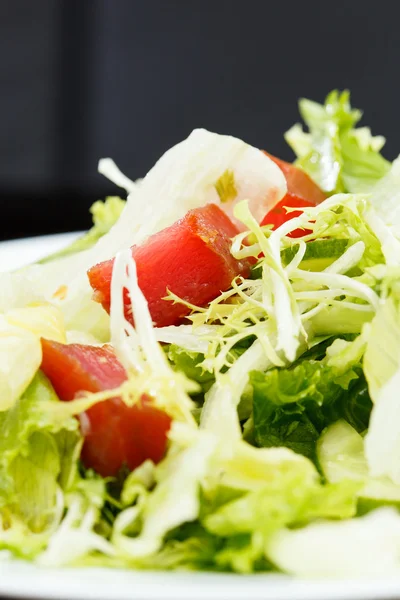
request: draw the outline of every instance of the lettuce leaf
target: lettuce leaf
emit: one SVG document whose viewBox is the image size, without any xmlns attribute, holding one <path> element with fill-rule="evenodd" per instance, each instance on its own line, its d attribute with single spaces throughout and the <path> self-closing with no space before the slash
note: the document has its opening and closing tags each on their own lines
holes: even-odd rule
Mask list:
<svg viewBox="0 0 400 600">
<path fill-rule="evenodd" d="M 82 475 L 79 471 L 79 459 L 82 442 L 77 420 L 71 417 L 61 419 L 56 411 L 46 410 L 49 406 L 60 402 L 45 376 L 39 372 L 27 390 L 10 410 L 0 413 L 0 549 L 10 550 L 17 556 L 37 560 L 42 564 L 53 565 L 69 564 L 90 555 L 93 550 L 101 551 L 106 556 L 114 553 L 107 541 L 93 529 L 103 530 L 101 510 L 106 496 L 105 479 L 87 472 Z"/>
<path fill-rule="evenodd" d="M 387 277 L 380 283 L 383 297 L 377 313 L 366 330 L 368 340 L 364 360 L 364 369 L 373 400 L 378 403 L 380 390 L 400 368 L 400 271 L 391 276 Z"/>
<path fill-rule="evenodd" d="M 303 98 L 299 102 L 300 113 L 310 132 L 305 134 L 300 124 L 296 124 L 285 134 L 285 138 L 297 156 L 296 164 L 304 169 L 317 184 L 327 193 L 347 192 L 352 193 L 368 192 L 390 170 L 390 163 L 379 153 L 386 140 L 381 136 L 373 137 L 368 127 L 355 128 L 362 115 L 361 111 L 352 108 L 350 104 L 350 95 L 348 91 L 339 92 L 335 89 L 327 96 L 323 105 Z"/>
<path fill-rule="evenodd" d="M 386 226 L 390 228 L 396 237 L 400 240 L 400 157 L 393 162 L 392 167 L 385 177 L 380 181 L 374 189 L 370 201 L 376 212 Z"/>
<path fill-rule="evenodd" d="M 306 522 L 315 518 L 344 518 L 354 516 L 356 511 L 355 493 L 359 486 L 353 482 L 346 482 L 335 484 L 322 485 L 318 483 L 312 483 L 308 485 L 294 477 L 292 481 L 278 487 L 271 486 L 247 494 L 242 497 L 224 505 L 204 519 L 203 523 L 210 532 L 222 537 L 227 537 L 238 534 L 249 533 L 259 533 L 267 537 L 273 532 L 281 528 L 285 525 Z"/>
<path fill-rule="evenodd" d="M 300 525 L 322 517 L 345 518 L 355 514 L 358 482 L 350 482 L 328 485 L 322 484 L 314 465 L 307 459 L 283 448 L 269 449 L 255 448 L 240 440 L 227 447 L 223 436 L 175 423 L 170 436 L 172 442 L 167 458 L 153 469 L 149 466 L 135 471 L 130 477 L 123 496 L 131 502 L 116 518 L 111 538 L 112 544 L 122 559 L 143 567 L 205 566 L 209 569 L 226 569 L 245 572 L 271 568 L 265 558 L 265 543 L 276 531 L 287 525 Z"/>
<path fill-rule="evenodd" d="M 78 422 L 71 417 L 61 421 L 43 408 L 47 403 L 58 403 L 59 401 L 53 389 L 43 374 L 39 372 L 20 399 L 8 411 L 0 412 L 0 508 L 9 512 L 31 532 L 38 533 L 48 531 L 61 518 L 63 506 L 62 491 L 70 488 L 77 475 L 77 465 L 81 444 L 81 436 L 78 430 Z M 0 547 L 2 539 L 0 526 Z"/>
<path fill-rule="evenodd" d="M 257 445 L 263 447 L 285 446 L 316 461 L 316 443 L 322 430 L 330 423 L 340 418 L 344 418 L 359 431 L 366 430 L 372 405 L 369 397 L 367 384 L 361 370 L 358 352 L 338 367 L 340 354 L 348 353 L 357 342 L 343 342 L 346 346 L 333 354 L 332 349 L 337 349 L 337 341 L 328 350 L 332 356 L 325 356 L 321 361 L 310 358 L 299 359 L 293 367 L 281 369 L 275 368 L 265 373 L 251 372 L 250 381 L 253 388 L 253 408 L 254 438 Z"/>
<path fill-rule="evenodd" d="M 10 465 L 9 473 L 13 481 L 13 489 L 12 500 L 8 505 L 11 511 L 20 517 L 33 532 L 40 532 L 48 528 L 54 520 L 57 509 L 57 497 L 58 485 L 57 481 L 61 468 L 60 459 L 56 443 L 52 435 L 47 432 L 38 431 L 32 434 L 29 439 L 26 454 L 19 454 Z"/>
<path fill-rule="evenodd" d="M 208 570 L 206 571 L 219 570 L 227 566 L 228 558 L 224 564 L 223 556 L 219 565 L 218 555 L 224 545 L 223 540 L 211 534 L 197 521 L 191 523 L 187 523 L 173 530 L 166 536 L 164 544 L 161 550 L 156 554 L 146 558 L 141 561 L 140 566 L 153 569 L 170 569 L 183 568 L 193 570 Z"/>
<path fill-rule="evenodd" d="M 70 565 L 84 566 L 90 563 L 94 556 L 101 554 L 101 564 L 106 565 L 110 564 L 109 560 L 117 554 L 107 538 L 108 531 L 102 518 L 101 508 L 105 498 L 105 489 L 104 480 L 96 478 L 92 479 L 80 479 L 78 483 L 68 494 L 64 494 L 66 513 L 61 522 L 47 537 L 45 550 L 36 556 L 36 562 L 41 565 L 51 567 L 55 566 Z"/>
<path fill-rule="evenodd" d="M 267 560 L 265 556 L 262 536 L 258 536 L 251 534 L 237 534 L 229 537 L 223 540 L 222 548 L 216 552 L 214 560 L 217 567 L 243 574 L 260 571 L 264 572 L 274 570 L 274 567 Z M 223 539 L 215 537 L 219 542 Z"/>
<path fill-rule="evenodd" d="M 322 521 L 310 524 L 300 529 L 282 529 L 267 543 L 267 557 L 284 572 L 301 577 L 349 579 L 387 577 L 398 576 L 399 570 L 400 534 L 400 515 L 392 508 L 381 508 L 363 517 L 339 522 L 331 521 Z"/>
<path fill-rule="evenodd" d="M 204 391 L 207 391 L 215 380 L 215 375 L 211 372 L 203 369 L 202 364 L 204 360 L 204 355 L 200 353 L 191 352 L 172 343 L 168 348 L 167 355 L 176 370 L 182 372 L 190 379 L 199 383 Z"/>
<path fill-rule="evenodd" d="M 399 413 L 400 351 L 400 279 L 398 269 L 392 276 L 388 275 L 381 281 L 382 297 L 380 306 L 372 322 L 365 330 L 365 335 L 368 339 L 364 362 L 364 369 L 374 403 L 369 430 L 366 436 L 365 442 L 366 454 L 369 467 L 373 476 L 389 476 L 395 484 L 400 484 L 400 447 L 398 434 L 400 425 Z"/>
<path fill-rule="evenodd" d="M 0 506 L 8 501 L 13 492 L 14 486 L 14 478 L 11 471 L 14 460 L 21 456 L 29 457 L 31 452 L 44 452 L 43 447 L 45 440 L 37 438 L 37 443 L 31 442 L 31 438 L 34 434 L 47 432 L 53 434 L 63 430 L 76 432 L 79 424 L 73 417 L 60 421 L 52 412 L 42 409 L 48 403 L 58 403 L 59 401 L 52 387 L 45 376 L 39 371 L 33 381 L 18 401 L 8 410 L 0 413 Z M 54 452 L 58 451 L 55 446 Z"/>
<path fill-rule="evenodd" d="M 351 480 L 362 484 L 358 493 L 361 500 L 359 510 L 366 511 L 381 505 L 393 503 L 398 506 L 400 502 L 400 486 L 395 484 L 387 476 L 375 477 L 370 476 L 367 460 L 365 454 L 365 439 L 348 423 L 343 420 L 339 420 L 331 425 L 322 433 L 317 445 L 318 461 L 326 479 L 331 483 L 336 483 L 347 480 Z"/>
</svg>

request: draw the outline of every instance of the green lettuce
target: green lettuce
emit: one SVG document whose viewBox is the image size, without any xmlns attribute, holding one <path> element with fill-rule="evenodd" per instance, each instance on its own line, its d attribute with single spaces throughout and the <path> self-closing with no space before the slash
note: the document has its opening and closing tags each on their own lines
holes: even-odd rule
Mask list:
<svg viewBox="0 0 400 600">
<path fill-rule="evenodd" d="M 375 219 L 377 214 L 386 226 L 386 229 L 381 237 L 382 245 L 387 244 L 390 238 L 387 233 L 387 228 L 399 241 L 400 237 L 400 158 L 397 158 L 393 163 L 392 167 L 386 176 L 375 187 L 370 201 L 376 212 Z M 399 244 L 395 245 L 396 258 L 398 259 L 399 255 Z M 370 226 L 374 224 L 373 220 Z"/>
<path fill-rule="evenodd" d="M 398 577 L 400 544 L 400 514 L 392 508 L 388 507 L 379 509 L 359 518 L 340 521 L 322 520 L 298 529 L 282 529 L 268 541 L 266 553 L 270 561 L 277 567 L 285 572 L 304 578 L 339 579 L 352 580 L 361 578 L 365 581 L 378 578 Z"/>
<path fill-rule="evenodd" d="M 182 372 L 190 379 L 200 384 L 203 391 L 207 391 L 215 380 L 215 376 L 212 372 L 205 370 L 202 366 L 204 359 L 204 355 L 200 353 L 191 352 L 172 343 L 168 348 L 167 353 L 168 359 L 176 370 Z"/>
<path fill-rule="evenodd" d="M 255 467 L 263 465 L 264 473 L 260 469 L 258 484 L 253 483 L 249 490 L 219 486 L 209 489 L 209 485 L 200 491 L 200 510 L 198 518 L 194 522 L 184 524 L 168 533 L 163 546 L 159 551 L 143 559 L 141 564 L 152 567 L 172 568 L 178 566 L 189 568 L 206 568 L 210 570 L 227 570 L 245 573 L 274 570 L 265 555 L 265 543 L 285 525 L 297 526 L 321 518 L 345 518 L 353 516 L 356 510 L 356 494 L 359 487 L 358 482 L 343 482 L 336 484 L 322 485 L 310 469 L 308 461 L 290 461 L 290 455 L 279 452 L 266 454 L 258 464 L 257 458 L 253 463 Z M 250 458 L 256 458 L 260 451 L 253 449 Z"/>
<path fill-rule="evenodd" d="M 253 390 L 253 422 L 255 443 L 262 447 L 284 446 L 306 456 L 312 460 L 316 460 L 316 443 L 322 430 L 331 422 L 344 417 L 358 432 L 367 428 L 372 405 L 369 397 L 367 385 L 360 364 L 363 346 L 358 338 L 353 343 L 338 339 L 327 349 L 327 355 L 318 360 L 306 356 L 289 368 L 276 368 L 263 373 L 255 371 L 250 374 L 250 380 Z M 318 346 L 311 351 L 315 356 L 318 351 Z"/>
<path fill-rule="evenodd" d="M 106 530 L 103 520 L 102 511 L 106 496 L 106 481 L 91 472 L 81 472 L 79 465 L 82 437 L 78 429 L 78 420 L 68 416 L 61 419 L 59 412 L 46 409 L 60 402 L 45 376 L 39 371 L 30 386 L 13 407 L 0 413 L 0 549 L 11 550 L 16 556 L 32 559 L 46 565 L 69 564 L 89 556 L 92 551 L 101 551 L 106 556 L 114 553 L 103 537 Z"/>
<path fill-rule="evenodd" d="M 303 98 L 299 102 L 300 113 L 310 132 L 305 134 L 300 124 L 296 124 L 285 134 L 285 138 L 297 156 L 296 164 L 303 168 L 318 185 L 327 193 L 347 192 L 352 193 L 368 192 L 390 170 L 390 163 L 379 153 L 386 140 L 381 136 L 373 137 L 368 127 L 355 128 L 362 115 L 361 111 L 350 106 L 350 95 L 348 91 L 339 92 L 335 89 L 327 97 L 323 105 Z"/>
<path fill-rule="evenodd" d="M 400 368 L 400 270 L 393 275 L 382 280 L 381 285 L 383 298 L 376 314 L 366 331 L 368 339 L 364 360 L 364 369 L 372 397 L 377 403 L 380 390 Z"/>
<path fill-rule="evenodd" d="M 322 485 L 318 482 L 303 482 L 293 473 L 292 481 L 281 481 L 278 486 L 270 485 L 259 490 L 247 493 L 236 499 L 227 502 L 205 517 L 202 522 L 207 531 L 220 540 L 221 548 L 216 554 L 215 561 L 217 565 L 242 573 L 247 573 L 259 570 L 269 570 L 273 568 L 265 558 L 265 542 L 286 525 L 297 526 L 321 518 L 346 518 L 354 516 L 356 512 L 356 494 L 360 486 L 357 482 L 343 482 L 336 484 Z"/>
<path fill-rule="evenodd" d="M 73 419 L 61 421 L 57 411 L 42 411 L 41 401 L 59 402 L 44 376 L 39 374 L 25 395 L 8 416 L 13 435 L 22 436 L 9 444 L 12 449 L 2 467 L 8 481 L 6 503 L 0 510 L 0 547 L 12 550 L 15 555 L 31 559 L 44 566 L 71 565 L 100 565 L 160 569 L 183 568 L 233 571 L 245 573 L 274 568 L 265 555 L 266 542 L 283 527 L 302 525 L 324 517 L 344 518 L 355 514 L 358 482 L 322 484 L 314 466 L 309 460 L 286 449 L 259 449 L 239 440 L 228 449 L 217 434 L 176 423 L 171 433 L 171 446 L 165 459 L 157 467 L 149 460 L 129 475 L 122 486 L 122 492 L 111 493 L 115 484 L 78 467 L 81 439 Z"/>
<path fill-rule="evenodd" d="M 38 460 L 33 455 L 38 452 L 47 454 L 46 460 L 52 461 L 50 455 L 58 452 L 56 440 L 50 443 L 48 438 L 44 434 L 55 434 L 63 430 L 76 432 L 78 427 L 77 421 L 71 417 L 61 421 L 50 411 L 42 410 L 45 405 L 60 402 L 51 385 L 42 373 L 38 372 L 33 381 L 18 401 L 7 411 L 0 412 L 0 506 L 6 504 L 13 493 L 14 485 L 13 465 L 21 456 L 28 460 L 30 456 L 34 462 Z"/>
<path fill-rule="evenodd" d="M 315 518 L 344 518 L 353 516 L 356 511 L 355 494 L 359 486 L 350 481 L 339 484 L 322 485 L 318 483 L 312 483 L 308 485 L 294 477 L 293 481 L 279 487 L 267 486 L 260 490 L 248 493 L 242 497 L 224 505 L 204 519 L 204 525 L 210 532 L 223 537 L 229 537 L 233 535 L 258 532 L 266 536 L 286 525 L 306 522 Z"/>
<path fill-rule="evenodd" d="M 366 455 L 372 476 L 389 476 L 395 484 L 400 484 L 400 446 L 398 433 L 400 425 L 399 416 L 400 412 L 399 397 L 400 373 L 400 272 L 396 270 L 393 275 L 389 275 L 381 281 L 382 293 L 382 298 L 380 306 L 372 322 L 365 330 L 365 335 L 368 339 L 364 362 L 364 368 L 374 405 L 371 416 L 370 428 L 366 436 Z"/>
<path fill-rule="evenodd" d="M 32 532 L 40 532 L 49 529 L 59 509 L 58 502 L 64 503 L 63 495 L 78 489 L 82 491 L 88 483 L 84 483 L 79 471 L 79 458 L 82 445 L 82 437 L 78 429 L 78 420 L 69 416 L 60 419 L 58 412 L 46 409 L 60 402 L 47 378 L 39 371 L 30 386 L 13 407 L 0 413 L 0 508 L 10 512 L 21 520 Z M 89 495 L 94 497 L 93 488 Z"/>
<path fill-rule="evenodd" d="M 215 553 L 215 565 L 220 569 L 233 571 L 239 573 L 244 573 L 274 571 L 273 565 L 266 559 L 263 544 L 263 537 L 251 534 L 237 534 L 224 539 L 214 537 L 222 543 L 222 547 Z"/>
<path fill-rule="evenodd" d="M 10 466 L 9 473 L 12 479 L 13 487 L 13 493 L 9 507 L 13 513 L 19 516 L 33 532 L 40 532 L 47 529 L 53 522 L 57 508 L 58 477 L 61 471 L 61 463 L 56 443 L 51 433 L 38 431 L 32 434 L 29 438 L 26 455 L 20 454 L 14 459 Z"/>
<path fill-rule="evenodd" d="M 343 518 L 355 515 L 358 482 L 345 482 L 329 485 L 322 484 L 314 465 L 307 459 L 283 448 L 271 449 L 255 448 L 239 440 L 226 449 L 223 439 L 212 432 L 178 427 L 173 428 L 171 436 L 174 441 L 166 458 L 154 469 L 150 464 L 131 473 L 124 487 L 123 498 L 131 503 L 116 517 L 111 538 L 114 547 L 120 556 L 139 567 L 168 568 L 179 566 L 248 572 L 271 569 L 265 557 L 265 543 L 276 531 L 287 525 L 300 525 L 322 517 Z"/>
<path fill-rule="evenodd" d="M 361 484 L 358 494 L 361 500 L 359 508 L 362 512 L 381 505 L 393 504 L 400 505 L 400 486 L 395 484 L 388 476 L 375 477 L 371 476 L 365 454 L 365 438 L 346 422 L 342 419 L 326 428 L 317 443 L 318 461 L 326 480 L 332 483 L 337 483 L 352 480 Z"/>
<path fill-rule="evenodd" d="M 105 234 L 109 231 L 119 218 L 125 206 L 125 201 L 119 197 L 115 196 L 109 196 L 105 201 L 97 200 L 90 208 L 93 220 L 93 225 L 91 229 L 81 237 L 73 242 L 67 247 L 42 259 L 39 263 L 44 263 L 89 249 Z"/>
</svg>

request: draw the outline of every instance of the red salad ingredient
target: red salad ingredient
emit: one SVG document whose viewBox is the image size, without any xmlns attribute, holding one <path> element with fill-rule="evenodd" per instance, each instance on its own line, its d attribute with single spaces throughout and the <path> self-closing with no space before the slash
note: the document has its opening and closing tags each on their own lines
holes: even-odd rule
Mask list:
<svg viewBox="0 0 400 600">
<path fill-rule="evenodd" d="M 171 419 L 167 414 L 151 405 L 148 398 L 143 397 L 139 404 L 129 407 L 118 397 L 97 403 L 80 416 L 81 427 L 84 439 L 81 459 L 87 468 L 92 468 L 103 476 L 115 476 L 123 465 L 132 470 L 148 459 L 159 462 L 165 454 L 167 439 L 167 433 L 171 424 Z M 119 387 L 127 378 L 125 370 L 110 345 L 100 347 L 78 344 L 64 344 L 42 339 L 43 359 L 41 369 L 49 379 L 60 399 L 66 401 L 74 399 L 83 392 L 98 392 Z"/>
<path fill-rule="evenodd" d="M 265 152 L 280 168 L 284 173 L 287 183 L 287 193 L 284 198 L 271 209 L 262 220 L 261 225 L 273 225 L 274 229 L 291 219 L 301 215 L 301 211 L 295 211 L 287 212 L 285 207 L 296 207 L 303 208 L 315 206 L 322 202 L 326 197 L 322 191 L 303 170 L 291 164 L 277 158 Z M 300 237 L 311 232 L 308 230 L 296 229 L 288 235 L 293 238 Z"/>
<path fill-rule="evenodd" d="M 248 276 L 250 265 L 248 261 L 238 261 L 230 254 L 231 240 L 238 232 L 236 227 L 225 213 L 215 203 L 189 211 L 186 216 L 167 228 L 153 235 L 141 245 L 132 247 L 132 255 L 136 262 L 139 285 L 147 301 L 154 324 L 159 327 L 178 324 L 190 311 L 187 307 L 164 299 L 169 290 L 189 303 L 199 306 L 205 306 L 222 292 L 230 288 L 232 280 L 238 275 Z M 94 265 L 88 272 L 89 281 L 95 292 L 94 298 L 100 302 L 106 310 L 110 311 L 110 288 L 114 259 Z M 125 297 L 126 316 L 131 319 L 129 298 L 126 292 Z"/>
</svg>

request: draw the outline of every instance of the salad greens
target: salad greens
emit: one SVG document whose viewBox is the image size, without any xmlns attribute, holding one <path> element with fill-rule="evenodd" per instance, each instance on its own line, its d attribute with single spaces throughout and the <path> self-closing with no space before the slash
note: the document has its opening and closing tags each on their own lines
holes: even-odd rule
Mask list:
<svg viewBox="0 0 400 600">
<path fill-rule="evenodd" d="M 321 433 L 327 425 L 341 418 L 345 419 L 355 427 L 357 431 L 366 431 L 372 406 L 365 379 L 362 374 L 361 365 L 346 365 L 346 371 L 339 371 L 325 359 L 319 360 L 306 359 L 297 361 L 297 365 L 286 369 L 272 369 L 264 373 L 257 371 L 250 373 L 250 380 L 253 390 L 253 407 L 254 437 L 256 444 L 263 447 L 285 446 L 315 461 L 316 444 Z"/>
<path fill-rule="evenodd" d="M 285 136 L 297 156 L 297 164 L 330 196 L 321 204 L 304 208 L 276 229 L 259 225 L 267 211 L 289 191 L 282 171 L 265 154 L 237 139 L 200 130 L 167 152 L 141 182 L 131 182 L 109 158 L 100 162 L 99 170 L 129 193 L 126 202 L 115 196 L 92 206 L 94 227 L 72 246 L 38 264 L 0 277 L 0 549 L 44 566 L 89 565 L 143 569 L 179 569 L 250 572 L 280 572 L 309 577 L 391 576 L 400 572 L 400 226 L 400 158 L 391 165 L 380 153 L 385 140 L 365 127 L 356 128 L 362 112 L 351 108 L 348 92 L 333 91 L 322 105 L 301 99 L 300 112 L 310 132 L 295 124 Z M 155 329 L 138 277 L 130 248 L 208 201 L 220 205 L 241 229 L 232 241 L 231 254 L 237 259 L 252 262 L 251 277 L 233 279 L 231 287 L 205 306 L 195 306 L 168 290 L 167 300 L 191 308 L 185 323 Z M 148 459 L 131 472 L 122 468 L 117 477 L 104 477 L 85 467 L 80 458 L 85 439 L 85 411 L 114 397 L 132 408 L 143 396 L 172 419 L 166 456 L 157 464 Z M 89 394 L 62 403 L 41 370 L 41 337 L 57 342 L 77 342 L 97 347 L 105 342 L 110 343 L 129 377 L 117 388 Z M 110 316 L 92 297 L 85 270 L 116 255 L 112 273 Z M 129 292 L 134 325 L 129 321 L 124 305 L 124 289 Z"/>
<path fill-rule="evenodd" d="M 323 105 L 303 98 L 299 102 L 300 113 L 309 130 L 308 134 L 304 132 L 300 124 L 296 124 L 285 134 L 285 138 L 297 156 L 297 164 L 302 167 L 323 190 L 329 193 L 347 192 L 352 193 L 368 192 L 390 169 L 390 163 L 379 153 L 385 143 L 384 136 L 372 136 L 370 129 L 366 127 L 357 128 L 356 125 L 362 117 L 362 111 L 351 108 L 349 91 L 340 92 L 334 90 L 327 97 Z"/>
</svg>

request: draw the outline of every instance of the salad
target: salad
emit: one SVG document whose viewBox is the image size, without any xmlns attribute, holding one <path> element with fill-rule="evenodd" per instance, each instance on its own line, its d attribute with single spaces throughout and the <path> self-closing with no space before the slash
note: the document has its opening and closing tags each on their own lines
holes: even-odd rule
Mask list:
<svg viewBox="0 0 400 600">
<path fill-rule="evenodd" d="M 99 161 L 99 171 L 127 193 L 127 201 L 117 196 L 93 204 L 93 228 L 69 247 L 27 268 L 0 274 L 0 555 L 4 560 L 14 557 L 46 566 L 99 566 L 138 569 L 183 569 L 245 573 L 278 572 L 304 577 L 399 576 L 400 570 L 400 159 L 390 163 L 380 153 L 385 139 L 358 125 L 362 112 L 351 107 L 349 93 L 333 91 L 322 105 L 302 98 L 298 107 L 308 130 L 296 123 L 284 136 L 297 157 L 292 165 L 235 138 L 199 130 L 166 152 L 142 180 L 130 181 L 109 158 Z"/>
</svg>

